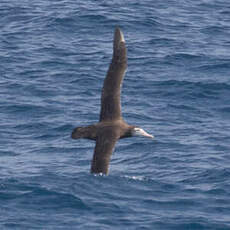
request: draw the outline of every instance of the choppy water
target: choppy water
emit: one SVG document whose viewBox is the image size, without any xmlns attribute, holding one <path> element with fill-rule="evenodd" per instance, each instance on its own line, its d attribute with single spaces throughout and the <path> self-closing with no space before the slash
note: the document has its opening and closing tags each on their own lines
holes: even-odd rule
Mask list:
<svg viewBox="0 0 230 230">
<path fill-rule="evenodd" d="M 0 229 L 174 229 L 178 230 L 217 229 L 223 230 L 230 229 L 230 77 L 230 6 L 227 0 L 208 0 L 194 1 L 190 0 L 142 1 L 106 1 L 78 0 L 48 1 L 42 0 L 30 1 L 2 0 L 0 4 L 0 171 Z M 89 172 L 94 143 L 86 140 L 73 141 L 69 136 L 74 126 L 90 124 L 97 121 L 100 107 L 100 94 L 103 80 L 111 58 L 114 25 L 120 25 L 125 35 L 128 49 L 128 70 L 124 81 L 122 99 L 123 115 L 129 123 L 141 126 L 156 137 L 154 141 L 148 139 L 134 138 L 119 141 L 112 158 L 109 176 L 92 176 Z"/>
</svg>

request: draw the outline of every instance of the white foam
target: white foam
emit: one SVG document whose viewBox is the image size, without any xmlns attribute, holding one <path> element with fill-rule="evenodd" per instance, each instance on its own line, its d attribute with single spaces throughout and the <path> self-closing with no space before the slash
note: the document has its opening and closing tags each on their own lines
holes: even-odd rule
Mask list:
<svg viewBox="0 0 230 230">
<path fill-rule="evenodd" d="M 143 181 L 145 180 L 144 176 L 129 176 L 125 175 L 124 177 L 130 179 L 136 180 Z"/>
</svg>

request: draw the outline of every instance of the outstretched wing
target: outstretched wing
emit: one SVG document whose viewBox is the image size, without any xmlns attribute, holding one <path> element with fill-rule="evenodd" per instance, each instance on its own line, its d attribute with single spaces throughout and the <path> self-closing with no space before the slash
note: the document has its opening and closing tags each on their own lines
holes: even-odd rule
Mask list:
<svg viewBox="0 0 230 230">
<path fill-rule="evenodd" d="M 117 140 L 118 140 L 117 136 L 115 132 L 104 132 L 99 136 L 97 137 L 96 141 L 96 145 L 94 151 L 94 153 L 91 165 L 91 173 L 99 173 L 108 174 L 109 165 L 111 156 L 115 146 Z"/>
<path fill-rule="evenodd" d="M 107 121 L 116 120 L 121 118 L 121 113 L 120 94 L 122 81 L 127 67 L 127 64 L 126 49 L 124 37 L 120 29 L 117 27 L 115 30 L 114 36 L 113 49 L 113 57 L 106 77 L 104 81 L 101 98 L 101 104 L 100 121 Z"/>
</svg>

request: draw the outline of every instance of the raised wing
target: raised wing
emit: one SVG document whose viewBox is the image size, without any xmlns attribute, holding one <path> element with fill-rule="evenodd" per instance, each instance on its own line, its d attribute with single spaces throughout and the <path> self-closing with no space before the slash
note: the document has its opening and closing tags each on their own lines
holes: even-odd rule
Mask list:
<svg viewBox="0 0 230 230">
<path fill-rule="evenodd" d="M 91 173 L 99 173 L 108 174 L 109 165 L 111 156 L 115 146 L 117 140 L 118 140 L 117 136 L 115 132 L 104 132 L 104 133 L 98 136 L 96 140 L 96 145 L 94 151 L 94 153 L 91 165 Z"/>
<path fill-rule="evenodd" d="M 115 30 L 114 36 L 113 49 L 113 58 L 106 76 L 103 87 L 102 91 L 101 100 L 101 104 L 100 121 L 107 121 L 116 120 L 121 118 L 121 113 L 120 94 L 122 81 L 127 67 L 127 63 L 126 50 L 125 41 L 122 33 L 118 26 Z"/>
</svg>

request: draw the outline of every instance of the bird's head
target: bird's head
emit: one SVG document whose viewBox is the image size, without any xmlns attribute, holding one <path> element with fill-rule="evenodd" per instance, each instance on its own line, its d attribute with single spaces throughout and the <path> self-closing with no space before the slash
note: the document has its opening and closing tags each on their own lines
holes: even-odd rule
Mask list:
<svg viewBox="0 0 230 230">
<path fill-rule="evenodd" d="M 154 138 L 154 136 L 150 134 L 149 134 L 141 128 L 137 127 L 133 127 L 132 132 L 132 136 L 139 136 L 151 138 Z"/>
</svg>

